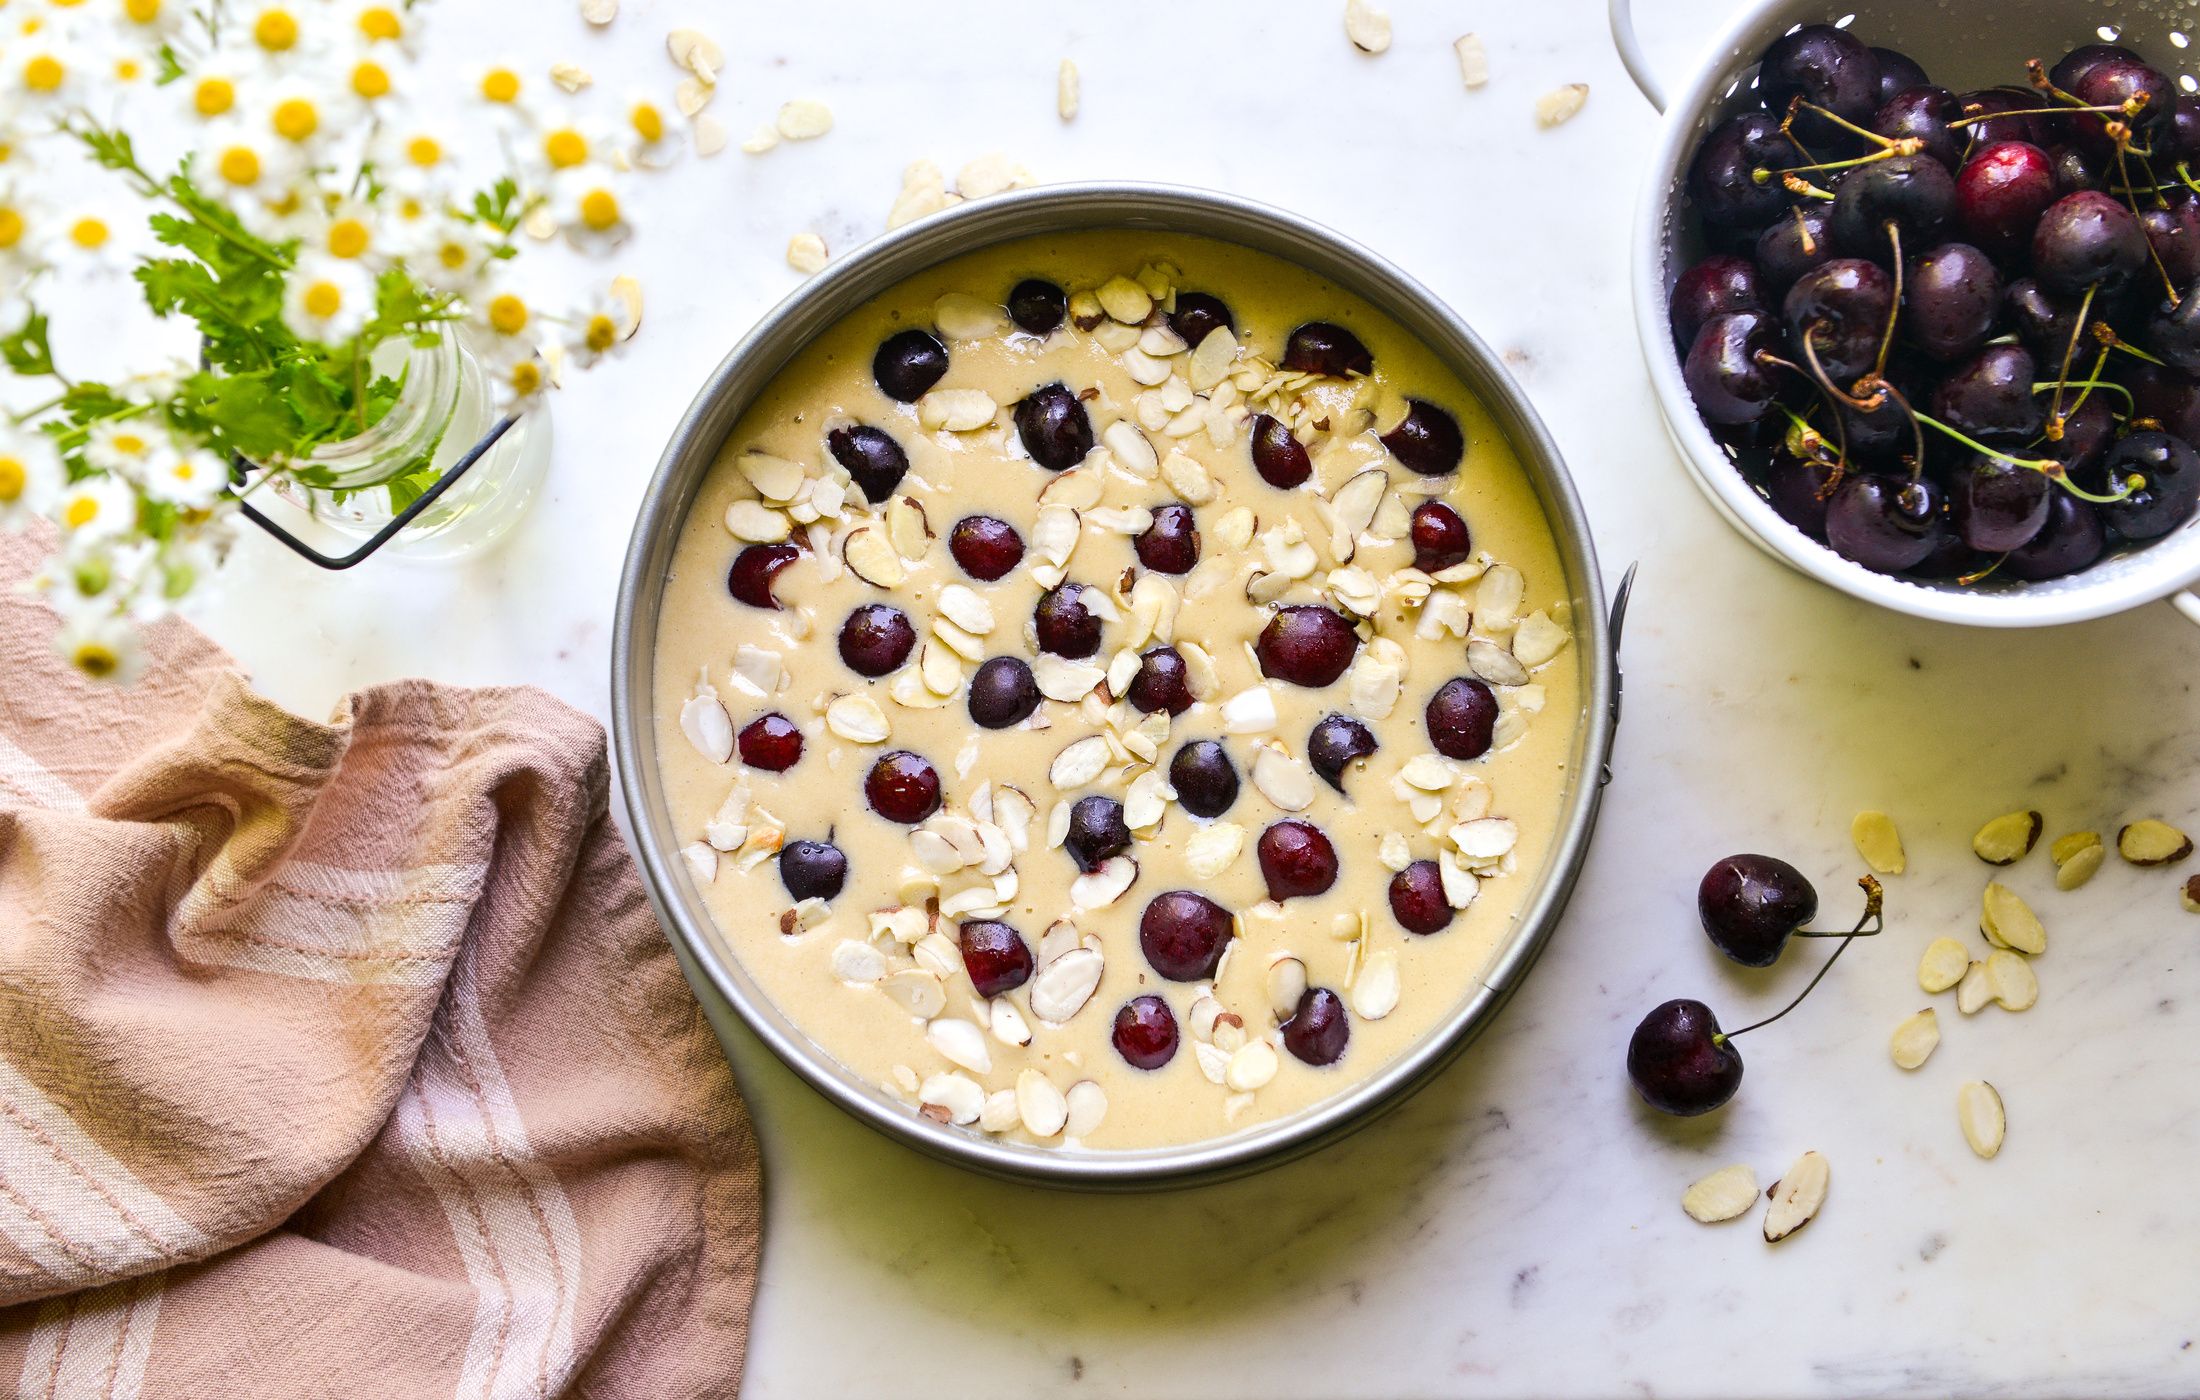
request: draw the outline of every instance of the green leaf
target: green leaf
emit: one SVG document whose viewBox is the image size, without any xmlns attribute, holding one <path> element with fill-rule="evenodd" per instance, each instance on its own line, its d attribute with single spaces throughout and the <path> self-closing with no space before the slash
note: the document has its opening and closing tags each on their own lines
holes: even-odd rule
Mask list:
<svg viewBox="0 0 2200 1400">
<path fill-rule="evenodd" d="M 33 306 L 28 311 L 23 325 L 14 332 L 0 338 L 0 355 L 15 374 L 26 376 L 50 376 L 56 372 L 48 339 L 48 319 Z"/>
<path fill-rule="evenodd" d="M 172 44 L 163 43 L 157 51 L 158 67 L 155 83 L 160 86 L 166 86 L 186 76 L 186 72 Z"/>
</svg>

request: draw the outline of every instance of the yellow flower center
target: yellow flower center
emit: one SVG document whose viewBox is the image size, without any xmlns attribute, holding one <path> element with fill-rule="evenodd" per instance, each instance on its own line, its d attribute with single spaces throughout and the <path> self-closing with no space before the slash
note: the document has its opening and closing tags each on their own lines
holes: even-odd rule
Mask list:
<svg viewBox="0 0 2200 1400">
<path fill-rule="evenodd" d="M 394 41 L 400 39 L 403 33 L 403 22 L 395 10 L 382 6 L 373 6 L 360 11 L 357 22 L 359 31 L 370 41 Z"/>
<path fill-rule="evenodd" d="M 11 207 L 0 206 L 0 250 L 11 249 L 18 245 L 25 231 L 24 221 L 19 211 Z"/>
<path fill-rule="evenodd" d="M 261 162 L 256 152 L 248 147 L 234 146 L 223 150 L 216 165 L 222 178 L 232 185 L 249 186 L 257 182 L 261 173 Z"/>
<path fill-rule="evenodd" d="M 607 190 L 599 188 L 590 191 L 581 198 L 579 209 L 581 218 L 584 224 L 593 231 L 602 232 L 615 227 L 620 219 L 620 209 L 617 199 Z"/>
<path fill-rule="evenodd" d="M 154 23 L 159 18 L 161 10 L 161 0 L 125 0 L 124 6 L 125 14 L 131 21 L 143 25 Z"/>
<path fill-rule="evenodd" d="M 439 261 L 444 268 L 451 271 L 459 271 L 466 267 L 470 260 L 469 250 L 465 245 L 454 240 L 444 242 L 439 246 L 437 256 Z"/>
<path fill-rule="evenodd" d="M 370 101 L 386 96 L 391 91 L 392 83 L 388 71 L 379 64 L 372 61 L 362 61 L 353 68 L 350 85 L 357 96 Z"/>
<path fill-rule="evenodd" d="M 584 332 L 585 345 L 592 351 L 601 353 L 609 349 L 617 340 L 617 326 L 609 316 L 600 313 L 590 317 Z"/>
<path fill-rule="evenodd" d="M 535 360 L 530 359 L 515 365 L 510 372 L 509 381 L 516 394 L 523 397 L 532 395 L 542 387 L 542 369 Z"/>
<path fill-rule="evenodd" d="M 517 100 L 521 87 L 521 81 L 517 74 L 506 68 L 494 68 L 485 74 L 481 83 L 481 94 L 487 100 L 495 103 L 508 104 Z"/>
<path fill-rule="evenodd" d="M 51 0 L 51 2 L 57 8 L 73 8 L 85 2 L 82 0 Z"/>
<path fill-rule="evenodd" d="M 630 114 L 630 125 L 645 143 L 655 143 L 663 139 L 666 128 L 662 113 L 655 105 L 647 102 L 640 102 L 635 105 Z"/>
<path fill-rule="evenodd" d="M 28 483 L 28 469 L 21 460 L 12 456 L 0 455 L 0 504 L 13 504 L 22 498 Z"/>
<path fill-rule="evenodd" d="M 196 470 L 192 461 L 187 457 L 178 460 L 171 469 L 173 476 L 180 481 L 189 482 L 195 479 Z"/>
<path fill-rule="evenodd" d="M 114 72 L 117 79 L 124 83 L 134 82 L 143 74 L 143 68 L 139 61 L 131 57 L 122 57 L 117 60 L 114 66 Z"/>
<path fill-rule="evenodd" d="M 25 87 L 33 92 L 51 93 L 59 89 L 66 78 L 66 71 L 61 62 L 50 55 L 41 54 L 32 57 L 24 66 L 23 77 Z"/>
<path fill-rule="evenodd" d="M 116 673 L 120 666 L 120 658 L 112 648 L 103 643 L 87 641 L 79 644 L 72 653 L 72 663 L 84 674 L 94 679 L 104 679 Z"/>
<path fill-rule="evenodd" d="M 515 295 L 507 293 L 493 298 L 488 306 L 488 317 L 491 328 L 503 335 L 516 335 L 526 327 L 529 319 L 529 312 L 525 302 Z"/>
<path fill-rule="evenodd" d="M 81 495 L 70 501 L 63 514 L 63 522 L 71 528 L 80 528 L 89 524 L 97 518 L 100 508 L 97 498 L 87 495 Z"/>
<path fill-rule="evenodd" d="M 441 145 L 433 138 L 424 134 L 411 138 L 406 144 L 405 153 L 408 160 L 416 166 L 431 167 L 438 164 L 442 157 Z"/>
<path fill-rule="evenodd" d="M 283 9 L 271 9 L 262 13 L 256 21 L 253 30 L 253 41 L 268 52 L 283 52 L 295 47 L 299 37 L 299 27 L 295 18 Z"/>
<path fill-rule="evenodd" d="M 318 114 L 312 103 L 305 98 L 289 98 L 276 105 L 272 117 L 272 126 L 277 134 L 295 143 L 309 140 L 318 129 Z"/>
<path fill-rule="evenodd" d="M 409 222 L 418 220 L 427 212 L 426 207 L 419 198 L 410 195 L 402 197 L 397 207 L 400 217 Z"/>
<path fill-rule="evenodd" d="M 544 155 L 553 168 L 566 169 L 582 164 L 588 158 L 588 143 L 585 137 L 571 128 L 563 128 L 550 132 L 544 139 Z"/>
<path fill-rule="evenodd" d="M 235 105 L 235 91 L 233 83 L 227 77 L 209 76 L 199 80 L 194 87 L 193 98 L 194 108 L 200 116 L 209 118 L 225 114 Z"/>
<path fill-rule="evenodd" d="M 329 228 L 326 242 L 327 250 L 336 257 L 348 259 L 359 257 L 367 251 L 371 242 L 371 233 L 367 225 L 358 219 L 348 218 L 335 221 Z"/>
<path fill-rule="evenodd" d="M 107 225 L 99 218 L 87 216 L 74 221 L 69 231 L 69 237 L 76 246 L 87 251 L 94 251 L 106 245 L 110 235 Z"/>
<path fill-rule="evenodd" d="M 320 280 L 308 285 L 301 298 L 302 307 L 311 317 L 324 320 L 334 317 L 343 309 L 343 295 L 341 289 L 332 281 Z"/>
</svg>

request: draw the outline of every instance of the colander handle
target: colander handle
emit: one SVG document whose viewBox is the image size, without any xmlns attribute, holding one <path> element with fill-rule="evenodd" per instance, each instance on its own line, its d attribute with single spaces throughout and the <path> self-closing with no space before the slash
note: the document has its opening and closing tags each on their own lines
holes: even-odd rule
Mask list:
<svg viewBox="0 0 2200 1400">
<path fill-rule="evenodd" d="M 1617 53 L 1627 73 L 1650 104 L 1662 114 L 1665 110 L 1666 102 L 1662 86 L 1655 76 L 1643 52 L 1636 32 L 1631 10 L 1631 0 L 1609 0 L 1608 8 L 1610 29 Z"/>
<path fill-rule="evenodd" d="M 2200 590 L 2188 589 L 2171 595 L 2169 601 L 2185 618 L 2196 625 L 2200 625 Z"/>
</svg>

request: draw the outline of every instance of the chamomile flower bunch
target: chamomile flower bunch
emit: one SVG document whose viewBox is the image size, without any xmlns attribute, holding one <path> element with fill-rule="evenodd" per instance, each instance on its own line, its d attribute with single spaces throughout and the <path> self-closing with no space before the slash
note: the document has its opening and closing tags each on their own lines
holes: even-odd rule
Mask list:
<svg viewBox="0 0 2200 1400">
<path fill-rule="evenodd" d="M 334 490 L 315 452 L 365 433 L 405 391 L 386 349 L 455 339 L 480 364 L 503 410 L 520 412 L 562 377 L 620 352 L 640 321 L 640 294 L 629 278 L 555 297 L 516 268 L 529 245 L 561 240 L 584 254 L 611 249 L 633 233 L 631 181 L 674 162 L 680 144 L 658 104 L 631 93 L 599 112 L 571 104 L 518 64 L 501 60 L 436 66 L 416 0 L 19 0 L 0 18 L 0 357 L 15 381 L 0 423 L 0 529 L 51 527 L 59 543 L 35 583 L 63 616 L 58 646 L 88 676 L 127 678 L 134 670 L 137 627 L 165 613 L 217 570 L 229 545 L 238 501 L 272 479 Z M 196 329 L 197 362 L 135 365 L 100 382 L 59 363 L 39 294 L 48 280 L 132 279 L 151 314 Z M 143 220 L 65 189 L 71 168 L 146 208 Z M 436 475 L 425 459 L 393 465 L 387 488 L 394 509 Z M 465 111 L 437 120 L 417 99 L 430 86 L 465 93 Z"/>
</svg>

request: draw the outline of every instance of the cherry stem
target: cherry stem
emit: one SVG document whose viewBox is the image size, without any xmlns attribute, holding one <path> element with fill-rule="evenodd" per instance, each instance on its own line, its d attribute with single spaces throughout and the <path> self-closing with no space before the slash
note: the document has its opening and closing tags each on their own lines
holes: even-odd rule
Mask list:
<svg viewBox="0 0 2200 1400">
<path fill-rule="evenodd" d="M 1790 192 L 1799 196 L 1829 201 L 1835 197 L 1832 193 L 1812 184 L 1800 176 L 1792 174 L 1783 174 L 1781 180 L 1782 186 Z"/>
<path fill-rule="evenodd" d="M 1847 466 L 1847 447 L 1845 426 L 1835 399 L 1840 395 L 1824 378 L 1822 372 L 1814 375 L 1792 362 L 1765 351 L 1759 351 L 1756 356 L 1757 362 L 1779 366 L 1803 378 L 1824 397 L 1832 416 L 1839 443 L 1836 459 L 1830 464 L 1829 479 L 1817 493 L 1820 499 L 1828 497 L 1844 477 Z M 1815 433 L 1804 420 L 1782 405 L 1782 409 L 1796 425 L 1806 431 Z M 1809 342 L 1806 334 L 1805 347 L 1809 351 Z M 1824 438 L 1821 433 L 1817 439 L 1822 443 Z"/>
<path fill-rule="evenodd" d="M 1861 399 L 1843 391 L 1834 385 L 1818 359 L 1815 347 L 1815 332 L 1823 325 L 1824 321 L 1814 321 L 1806 328 L 1802 340 L 1802 348 L 1812 376 L 1823 389 L 1835 398 L 1860 411 L 1867 412 L 1876 411 L 1881 401 L 1876 398 L 1869 400 Z"/>
<path fill-rule="evenodd" d="M 2082 99 L 2053 85 L 2043 62 L 2035 58 L 2026 61 L 2025 67 L 2032 86 L 2056 99 L 2066 107 L 2075 106 L 2082 107 L 2086 105 Z"/>
<path fill-rule="evenodd" d="M 1851 122 L 1828 109 L 1809 102 L 1798 95 L 1791 99 L 1788 112 L 1782 121 L 1783 130 L 1792 122 L 1799 111 L 1809 111 L 1845 130 L 1889 151 L 1904 141 L 1916 141 L 1916 138 L 1891 138 Z M 1920 141 L 1917 148 L 1923 149 Z"/>
<path fill-rule="evenodd" d="M 1761 185 L 1769 183 L 1775 175 L 1799 175 L 1805 173 L 1848 169 L 1882 161 L 1896 156 L 1913 155 L 1924 149 L 1921 138 L 1902 138 L 1881 149 L 1865 155 L 1839 160 L 1788 167 L 1776 172 L 1766 167 L 1756 167 L 1751 171 L 1752 181 Z"/>
<path fill-rule="evenodd" d="M 2136 473 L 2126 476 L 2123 490 L 2113 495 L 2102 495 L 2091 492 L 2070 479 L 2064 463 L 2053 459 L 2019 457 L 1988 446 L 1926 414 L 1913 412 L 1916 422 L 1931 426 L 1975 451 L 1998 460 L 2039 472 L 2078 498 L 2097 504 L 2111 504 L 2146 486 L 2146 478 Z"/>
<path fill-rule="evenodd" d="M 2090 306 L 2099 284 L 2088 284 L 2082 299 L 2078 317 L 2064 352 L 2052 396 L 2050 413 L 2046 425 L 2046 436 L 2051 441 L 2060 441 L 2066 419 L 2061 408 L 2063 382 L 2067 380 L 2077 344 L 2084 333 Z"/>
<path fill-rule="evenodd" d="M 1891 383 L 1883 379 L 1879 381 L 1879 388 L 1891 397 L 1909 420 L 1913 436 L 1914 450 L 1911 477 L 1913 483 L 1921 477 L 1924 467 L 1925 450 L 1922 429 L 1919 422 L 1920 416 L 1909 402 L 1904 394 Z"/>
<path fill-rule="evenodd" d="M 1997 556 L 1984 568 L 1958 577 L 1956 581 L 1958 585 L 1967 587 L 1982 581 L 1996 571 L 2009 556 L 2006 552 Z"/>
<path fill-rule="evenodd" d="M 2038 115 L 2062 115 L 2075 111 L 2102 114 L 2133 115 L 2126 111 L 2123 104 L 2087 105 L 2072 97 L 2075 106 L 2063 105 L 2034 109 L 2018 109 L 2006 111 L 1983 112 L 1947 123 L 1951 129 L 1964 127 L 2003 117 Z"/>
<path fill-rule="evenodd" d="M 1883 224 L 1892 249 L 1893 292 L 1885 329 L 1874 362 L 1872 378 L 1878 380 L 1882 377 L 1896 328 L 1903 295 L 1903 256 L 1899 223 L 1891 218 Z"/>
<path fill-rule="evenodd" d="M 1713 1035 L 1714 1044 L 1722 1043 L 1777 1021 L 1791 1012 L 1807 998 L 1855 938 L 1877 934 L 1883 927 L 1882 907 L 1883 891 L 1879 881 L 1867 874 L 1859 879 L 1858 884 L 1865 892 L 1866 902 L 1864 911 L 1854 928 L 1845 934 L 1803 936 L 1838 936 L 1843 940 L 1808 984 L 1788 1005 L 1772 1015 L 1735 1031 Z M 1866 924 L 1873 926 L 1867 931 Z"/>
</svg>

